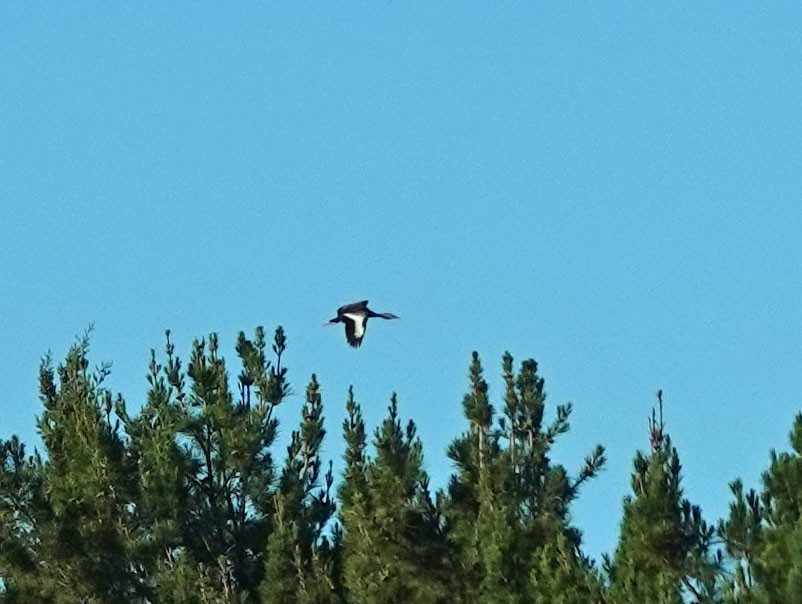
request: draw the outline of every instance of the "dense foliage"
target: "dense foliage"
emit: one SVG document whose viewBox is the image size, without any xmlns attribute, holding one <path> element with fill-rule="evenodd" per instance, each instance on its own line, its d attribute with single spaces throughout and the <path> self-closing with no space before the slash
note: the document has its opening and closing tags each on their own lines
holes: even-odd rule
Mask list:
<svg viewBox="0 0 802 604">
<path fill-rule="evenodd" d="M 320 457 L 325 431 L 320 387 L 314 374 L 307 385 L 300 421 L 281 460 L 274 458 L 278 423 L 274 412 L 291 391 L 282 359 L 287 341 L 280 326 L 270 344 L 259 327 L 251 340 L 241 333 L 235 346 L 241 370 L 232 380 L 215 335 L 195 341 L 185 370 L 168 334 L 163 360 L 151 353 L 148 396 L 135 413 L 105 386 L 109 366 L 90 370 L 88 339 L 77 342 L 58 366 L 45 357 L 38 373 L 43 410 L 38 422 L 44 451 L 29 452 L 16 436 L 0 442 L 0 603 L 304 603 L 561 604 L 802 603 L 802 415 L 796 418 L 789 453 L 772 453 L 761 491 L 745 490 L 740 480 L 733 481 L 729 516 L 713 527 L 683 494 L 680 459 L 663 422 L 661 392 L 649 423 L 648 450 L 635 454 L 631 494 L 624 499 L 619 544 L 600 566 L 583 555 L 581 533 L 571 522 L 571 504 L 606 462 L 603 447 L 595 445 L 580 468 L 571 471 L 552 459 L 553 444 L 569 429 L 570 403 L 547 411 L 545 385 L 534 360 L 524 360 L 517 369 L 509 353 L 502 360 L 503 397 L 498 412 L 491 402 L 479 355 L 473 353 L 463 405 L 466 427 L 447 449 L 454 471 L 446 488 L 432 495 L 415 423 L 401 420 L 397 398 L 392 395 L 385 420 L 370 434 L 352 390 L 348 392 L 342 434 L 345 444 L 344 469 L 335 489 L 331 460 Z"/>
</svg>

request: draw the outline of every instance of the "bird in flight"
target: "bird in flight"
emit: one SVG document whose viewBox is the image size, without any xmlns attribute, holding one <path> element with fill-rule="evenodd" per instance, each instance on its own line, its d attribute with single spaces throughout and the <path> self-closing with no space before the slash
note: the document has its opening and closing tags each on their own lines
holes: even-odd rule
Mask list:
<svg viewBox="0 0 802 604">
<path fill-rule="evenodd" d="M 398 319 L 399 317 L 391 313 L 375 313 L 367 307 L 368 301 L 365 300 L 353 303 L 338 308 L 336 317 L 323 324 L 325 326 L 333 325 L 337 323 L 344 323 L 346 338 L 349 344 L 355 348 L 360 346 L 365 333 L 368 319 L 372 317 L 378 317 L 386 319 Z"/>
</svg>

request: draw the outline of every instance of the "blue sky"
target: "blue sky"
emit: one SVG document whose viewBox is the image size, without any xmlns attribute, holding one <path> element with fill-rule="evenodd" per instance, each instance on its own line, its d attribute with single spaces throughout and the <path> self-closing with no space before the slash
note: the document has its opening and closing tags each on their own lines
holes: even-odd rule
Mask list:
<svg viewBox="0 0 802 604">
<path fill-rule="evenodd" d="M 501 405 L 500 355 L 538 359 L 551 403 L 574 402 L 573 429 L 559 444 L 554 457 L 574 472 L 597 441 L 608 447 L 608 470 L 586 487 L 573 512 L 593 556 L 614 547 L 635 450 L 648 446 L 646 421 L 658 387 L 665 391 L 667 426 L 681 454 L 687 493 L 712 522 L 727 512 L 728 482 L 737 476 L 756 487 L 771 448 L 785 448 L 792 419 L 802 404 L 802 211 L 801 10 L 797 3 L 639 6 L 633 3 L 240 3 L 234 8 L 182 2 L 147 8 L 134 4 L 8 2 L 0 10 L 0 284 L 0 328 L 6 352 L 0 370 L 0 436 L 17 433 L 34 443 L 38 360 L 50 349 L 56 358 L 93 322 L 93 360 L 114 362 L 111 383 L 134 407 L 143 401 L 149 349 L 162 347 L 167 327 L 185 358 L 193 338 L 217 331 L 235 373 L 233 346 L 238 331 L 283 324 L 289 337 L 288 365 L 295 392 L 283 409 L 285 435 L 295 425 L 306 382 L 313 371 L 322 383 L 328 423 L 327 455 L 340 460 L 339 434 L 348 384 L 352 384 L 371 427 L 382 419 L 392 390 L 399 394 L 401 415 L 417 421 L 435 486 L 443 486 L 450 469 L 444 448 L 465 427 L 461 407 L 471 350 L 480 351 L 497 405 Z M 341 330 L 319 327 L 341 304 L 364 298 L 403 319 L 371 324 L 362 349 L 347 348 Z"/>
</svg>

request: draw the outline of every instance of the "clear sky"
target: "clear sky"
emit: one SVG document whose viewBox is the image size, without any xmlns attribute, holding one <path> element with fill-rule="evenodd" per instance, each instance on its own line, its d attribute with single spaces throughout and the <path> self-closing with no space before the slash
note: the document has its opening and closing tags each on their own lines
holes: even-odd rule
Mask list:
<svg viewBox="0 0 802 604">
<path fill-rule="evenodd" d="M 802 406 L 802 41 L 799 3 L 594 3 L 459 2 L 160 4 L 4 2 L 0 10 L 0 327 L 5 354 L 0 367 L 0 437 L 16 433 L 34 442 L 39 358 L 50 349 L 60 359 L 77 336 L 94 322 L 93 360 L 114 362 L 110 383 L 135 407 L 143 401 L 149 349 L 161 349 L 167 327 L 185 359 L 193 338 L 215 330 L 236 374 L 233 346 L 238 331 L 284 324 L 289 340 L 287 362 L 296 394 L 284 404 L 285 434 L 296 424 L 305 384 L 314 371 L 322 384 L 330 433 L 326 454 L 338 460 L 347 386 L 352 383 L 371 428 L 383 417 L 392 390 L 398 392 L 402 417 L 417 421 L 435 486 L 443 486 L 450 469 L 444 448 L 466 426 L 461 407 L 471 350 L 480 351 L 497 408 L 501 406 L 500 355 L 538 359 L 551 403 L 574 402 L 573 426 L 554 453 L 573 473 L 597 441 L 608 447 L 608 470 L 586 487 L 573 511 L 592 556 L 613 548 L 635 451 L 647 446 L 647 418 L 658 387 L 665 391 L 667 425 L 684 463 L 686 493 L 713 522 L 727 511 L 727 482 L 739 475 L 756 487 L 771 448 L 785 448 L 793 417 Z M 347 348 L 341 329 L 320 327 L 341 304 L 362 299 L 403 319 L 372 322 L 361 350 Z"/>
</svg>

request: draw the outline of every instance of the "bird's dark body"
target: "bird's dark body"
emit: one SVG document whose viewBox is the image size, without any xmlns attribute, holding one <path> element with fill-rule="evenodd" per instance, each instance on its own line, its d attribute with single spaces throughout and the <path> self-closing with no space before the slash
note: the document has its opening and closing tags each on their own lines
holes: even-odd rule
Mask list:
<svg viewBox="0 0 802 604">
<path fill-rule="evenodd" d="M 342 306 L 337 311 L 337 316 L 329 321 L 326 325 L 338 323 L 344 323 L 345 329 L 346 339 L 351 346 L 356 348 L 360 346 L 366 330 L 367 324 L 367 320 L 372 317 L 377 317 L 387 319 L 393 319 L 400 318 L 391 313 L 376 313 L 367 307 L 368 301 L 365 300 Z"/>
</svg>

